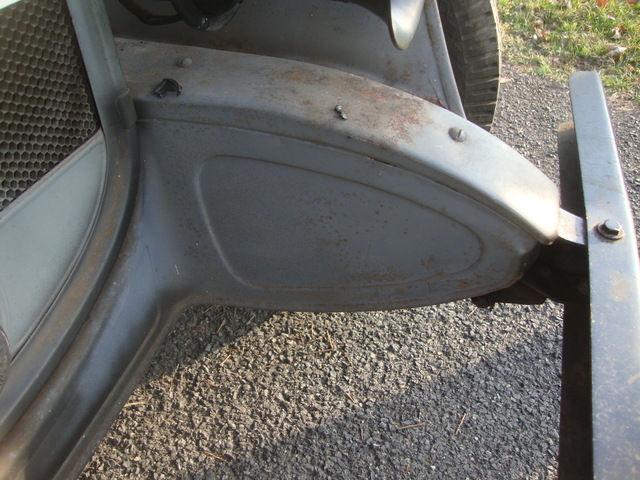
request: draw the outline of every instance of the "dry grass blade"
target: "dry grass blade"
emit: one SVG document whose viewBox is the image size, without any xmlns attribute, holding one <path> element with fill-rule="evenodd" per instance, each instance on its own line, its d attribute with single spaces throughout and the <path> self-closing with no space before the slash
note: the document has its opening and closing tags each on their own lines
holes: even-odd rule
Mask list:
<svg viewBox="0 0 640 480">
<path fill-rule="evenodd" d="M 397 427 L 396 430 L 399 431 L 414 428 L 423 426 L 427 425 L 423 422 L 419 422 L 414 424 L 400 427 Z"/>
<path fill-rule="evenodd" d="M 462 417 L 455 431 L 454 435 L 458 435 L 460 432 L 460 430 L 467 416 L 467 413 L 465 412 Z"/>
<path fill-rule="evenodd" d="M 331 336 L 329 332 L 327 331 L 326 333 L 329 345 L 331 350 L 335 349 L 334 348 L 333 342 Z"/>
<path fill-rule="evenodd" d="M 225 324 L 228 318 L 224 317 L 221 323 L 216 331 L 216 334 L 219 334 L 221 330 Z"/>
<path fill-rule="evenodd" d="M 349 364 L 353 366 L 353 363 L 349 356 L 345 353 L 343 353 L 343 355 L 348 362 Z"/>
<path fill-rule="evenodd" d="M 333 351 L 333 349 L 329 348 L 330 349 L 326 349 L 315 351 L 308 353 L 308 355 L 318 354 L 323 353 L 325 353 Z"/>
<path fill-rule="evenodd" d="M 203 450 L 203 453 L 206 455 L 216 459 L 220 461 L 225 462 L 225 459 L 214 454 L 206 450 Z"/>
</svg>

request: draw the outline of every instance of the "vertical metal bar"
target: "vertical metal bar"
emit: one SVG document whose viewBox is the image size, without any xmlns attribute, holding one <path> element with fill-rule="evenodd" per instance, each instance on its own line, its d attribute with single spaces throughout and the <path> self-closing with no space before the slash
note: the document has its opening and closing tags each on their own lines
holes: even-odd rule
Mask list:
<svg viewBox="0 0 640 480">
<path fill-rule="evenodd" d="M 580 72 L 573 75 L 570 81 L 571 96 L 586 211 L 587 239 L 589 256 L 591 340 L 593 459 L 593 477 L 600 479 L 640 478 L 640 271 L 634 227 L 607 107 L 599 76 L 591 72 Z M 624 236 L 616 241 L 614 235 L 603 235 L 602 223 L 610 219 L 624 230 Z"/>
</svg>

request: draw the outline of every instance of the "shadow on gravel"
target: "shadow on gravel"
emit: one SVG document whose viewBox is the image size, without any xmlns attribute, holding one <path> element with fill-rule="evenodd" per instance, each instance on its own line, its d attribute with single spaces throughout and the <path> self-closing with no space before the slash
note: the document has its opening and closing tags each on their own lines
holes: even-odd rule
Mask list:
<svg viewBox="0 0 640 480">
<path fill-rule="evenodd" d="M 498 306 L 491 312 L 474 312 L 467 302 L 392 312 L 325 314 L 272 312 L 216 307 L 194 307 L 183 314 L 134 395 L 95 456 L 107 460 L 89 465 L 81 478 L 182 479 L 387 479 L 392 478 L 555 479 L 558 439 L 561 309 L 548 305 L 539 308 Z"/>
<path fill-rule="evenodd" d="M 386 479 L 391 478 L 522 479 L 555 478 L 558 439 L 559 381 L 557 366 L 538 354 L 542 346 L 557 343 L 556 332 L 550 330 L 537 334 L 526 341 L 451 374 L 436 374 L 410 380 L 404 392 L 378 396 L 379 400 L 367 400 L 366 395 L 352 394 L 355 402 L 346 408 L 338 408 L 335 416 L 330 413 L 317 425 L 311 425 L 298 432 L 292 426 L 272 438 L 267 435 L 255 438 L 253 445 L 238 455 L 217 452 L 220 459 L 208 458 L 210 466 L 181 477 L 185 479 L 321 479 Z M 253 413 L 258 416 L 269 415 L 280 430 L 294 409 L 289 401 L 280 399 L 271 410 Z M 551 370 L 551 376 L 535 374 Z"/>
<path fill-rule="evenodd" d="M 167 375 L 173 375 L 180 368 L 197 362 L 210 353 L 223 349 L 270 319 L 274 312 L 221 306 L 212 306 L 203 305 L 190 308 L 181 315 L 174 328 L 159 351 L 141 383 L 150 383 Z"/>
</svg>

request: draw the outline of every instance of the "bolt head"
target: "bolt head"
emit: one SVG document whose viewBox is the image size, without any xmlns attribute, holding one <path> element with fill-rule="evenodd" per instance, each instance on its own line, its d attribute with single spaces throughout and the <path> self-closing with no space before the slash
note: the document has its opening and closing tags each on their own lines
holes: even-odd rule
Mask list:
<svg viewBox="0 0 640 480">
<path fill-rule="evenodd" d="M 461 129 L 456 127 L 453 127 L 448 130 L 449 135 L 454 141 L 459 142 L 463 142 L 466 140 L 467 136 L 465 131 Z"/>
<path fill-rule="evenodd" d="M 177 63 L 178 66 L 181 67 L 185 68 L 190 66 L 193 62 L 193 60 L 191 57 L 187 56 L 181 58 L 180 59 Z"/>
<path fill-rule="evenodd" d="M 612 240 L 621 240 L 624 236 L 624 231 L 621 225 L 617 222 L 610 219 L 608 219 L 598 225 L 597 228 L 598 233 L 607 239 Z"/>
</svg>

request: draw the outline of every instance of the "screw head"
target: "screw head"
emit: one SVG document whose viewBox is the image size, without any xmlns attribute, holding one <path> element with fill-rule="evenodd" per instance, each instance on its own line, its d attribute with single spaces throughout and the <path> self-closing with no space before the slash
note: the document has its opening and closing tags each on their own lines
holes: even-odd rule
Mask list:
<svg viewBox="0 0 640 480">
<path fill-rule="evenodd" d="M 461 129 L 456 127 L 453 127 L 448 130 L 449 135 L 454 141 L 459 142 L 463 142 L 466 140 L 467 136 L 465 131 Z"/>
<path fill-rule="evenodd" d="M 177 66 L 184 68 L 188 67 L 193 63 L 193 59 L 192 58 L 188 56 L 183 56 L 185 57 L 180 58 L 177 63 Z"/>
<path fill-rule="evenodd" d="M 624 231 L 621 225 L 617 222 L 610 219 L 608 219 L 598 225 L 597 228 L 598 233 L 608 240 L 621 240 L 624 236 Z"/>
</svg>

